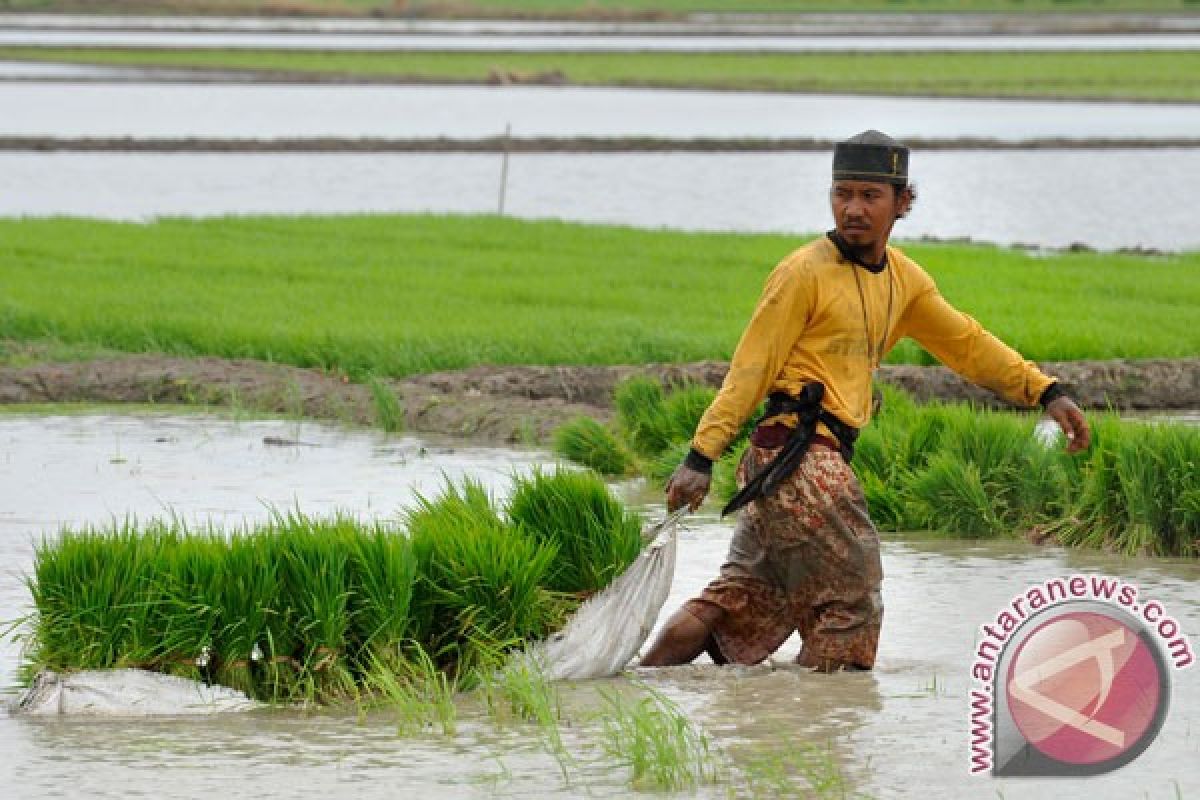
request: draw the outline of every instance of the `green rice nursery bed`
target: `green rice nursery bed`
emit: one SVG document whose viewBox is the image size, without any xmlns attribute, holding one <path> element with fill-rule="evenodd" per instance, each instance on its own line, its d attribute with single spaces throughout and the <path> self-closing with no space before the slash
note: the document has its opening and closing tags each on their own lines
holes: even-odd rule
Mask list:
<svg viewBox="0 0 1200 800">
<path fill-rule="evenodd" d="M 853 463 L 875 524 L 886 531 L 934 530 L 968 538 L 1026 534 L 1038 540 L 1055 539 L 1063 544 L 1098 547 L 1128 554 L 1200 557 L 1200 429 L 1189 425 L 1121 420 L 1116 414 L 1091 415 L 1093 443 L 1086 452 L 1069 456 L 1058 443 L 1046 443 L 1035 435 L 1036 414 L 982 410 L 963 403 L 918 405 L 903 391 L 882 385 L 883 407 L 857 441 Z M 665 391 L 655 380 L 635 377 L 616 388 L 617 423 L 609 428 L 586 416 L 572 420 L 556 431 L 555 448 L 559 455 L 609 475 L 642 473 L 654 481 L 665 482 L 687 451 L 693 430 L 716 392 L 701 386 L 676 386 Z M 734 471 L 744 451 L 750 429 L 748 424 L 714 469 L 713 493 L 724 502 L 735 493 Z"/>
<path fill-rule="evenodd" d="M 582 599 L 605 586 L 634 560 L 641 549 L 641 518 L 624 507 L 592 471 L 554 470 L 514 478 L 515 490 L 506 504 L 497 503 L 482 485 L 469 479 L 446 487 L 435 499 L 420 497 L 399 523 L 363 523 L 345 515 L 319 519 L 295 513 L 277 514 L 267 523 L 235 531 L 191 530 L 180 519 L 65 530 L 39 544 L 28 583 L 34 605 L 25 635 L 23 673 L 27 680 L 43 669 L 58 671 L 141 668 L 228 686 L 270 703 L 358 701 L 376 694 L 395 695 L 409 677 L 427 682 L 434 672 L 458 680 L 560 627 Z"/>
</svg>

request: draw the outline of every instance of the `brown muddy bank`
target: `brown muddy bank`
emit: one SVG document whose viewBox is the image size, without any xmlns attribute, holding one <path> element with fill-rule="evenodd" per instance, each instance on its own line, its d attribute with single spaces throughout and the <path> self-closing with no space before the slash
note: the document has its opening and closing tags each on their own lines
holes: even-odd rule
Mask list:
<svg viewBox="0 0 1200 800">
<path fill-rule="evenodd" d="M 378 424 L 377 403 L 371 387 L 328 372 L 250 360 L 133 355 L 82 361 L 0 367 L 0 404 L 73 403 L 197 404 L 236 407 L 365 425 Z M 665 382 L 691 381 L 718 386 L 728 366 L 723 362 L 707 361 L 689 364 L 604 367 L 582 366 L 482 366 L 391 381 L 387 384 L 403 408 L 407 430 L 467 437 L 490 443 L 546 441 L 554 428 L 577 414 L 609 419 L 614 385 L 633 375 L 652 375 Z M 1093 409 L 1146 410 L 1192 409 L 1200 405 L 1200 358 L 1044 363 L 1043 368 L 1058 378 L 1083 407 Z M 879 380 L 904 388 L 921 400 L 969 400 L 992 407 L 1004 406 L 991 392 L 968 385 L 944 367 L 886 366 L 879 371 Z"/>
</svg>

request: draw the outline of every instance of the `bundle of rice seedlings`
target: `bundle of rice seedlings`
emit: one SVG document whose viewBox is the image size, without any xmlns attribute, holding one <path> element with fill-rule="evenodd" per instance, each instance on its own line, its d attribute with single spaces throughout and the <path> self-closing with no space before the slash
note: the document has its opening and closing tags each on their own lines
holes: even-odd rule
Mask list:
<svg viewBox="0 0 1200 800">
<path fill-rule="evenodd" d="M 1121 424 L 1115 416 L 1105 416 L 1093 421 L 1091 453 L 1082 472 L 1082 485 L 1069 517 L 1055 526 L 1058 539 L 1063 545 L 1101 548 L 1109 546 L 1125 519 L 1123 496 L 1116 466 L 1117 445 L 1121 437 Z"/>
<path fill-rule="evenodd" d="M 664 411 L 664 392 L 658 381 L 645 377 L 633 377 L 619 384 L 614 391 L 614 399 L 619 427 L 626 440 L 638 455 L 652 457 L 666 449 L 674 439 Z"/>
<path fill-rule="evenodd" d="M 691 439 L 702 416 L 715 396 L 715 389 L 688 383 L 673 387 L 667 393 L 655 379 L 644 377 L 633 377 L 616 386 L 614 397 L 619 428 L 635 452 L 644 457 L 653 458 L 674 444 Z"/>
<path fill-rule="evenodd" d="M 1113 464 L 1121 491 L 1124 515 L 1123 525 L 1119 525 L 1112 544 L 1120 551 L 1127 554 L 1184 555 L 1191 553 L 1200 534 L 1200 526 L 1194 513 L 1189 513 L 1190 500 L 1200 488 L 1200 434 L 1180 426 L 1147 424 L 1127 427 L 1116 443 Z"/>
<path fill-rule="evenodd" d="M 544 588 L 558 549 L 551 543 L 537 541 L 501 521 L 484 486 L 467 478 L 460 487 L 448 483 L 438 498 L 430 500 L 418 495 L 417 505 L 405 517 L 418 570 L 412 599 L 414 637 L 440 663 L 463 671 L 475 658 L 472 641 L 519 643 L 544 636 L 564 618 L 562 604 Z"/>
<path fill-rule="evenodd" d="M 33 572 L 26 582 L 33 600 L 34 624 L 26 655 L 37 667 L 62 671 L 69 668 L 98 669 L 112 666 L 117 658 L 115 639 L 119 624 L 112 611 L 113 603 L 121 604 L 133 587 L 124 581 L 126 562 L 93 533 L 62 530 L 55 541 L 44 539 L 35 548 Z"/>
<path fill-rule="evenodd" d="M 931 457 L 941 450 L 941 438 L 953 412 L 951 408 L 935 402 L 925 407 L 906 425 L 899 428 L 899 436 L 895 437 L 885 435 L 889 446 L 895 453 L 894 457 L 897 468 L 912 473 L 925 467 Z"/>
<path fill-rule="evenodd" d="M 872 522 L 880 529 L 891 531 L 900 531 L 912 527 L 909 523 L 910 514 L 904 492 L 894 484 L 890 484 L 874 472 L 862 472 L 859 478 Z"/>
<path fill-rule="evenodd" d="M 560 426 L 555 432 L 553 445 L 554 453 L 575 463 L 582 464 L 604 475 L 619 476 L 629 473 L 633 465 L 632 456 L 609 429 L 590 417 L 578 416 Z"/>
<path fill-rule="evenodd" d="M 276 552 L 269 545 L 268 536 L 240 532 L 230 538 L 225 556 L 224 575 L 219 584 L 218 601 L 223 614 L 214 649 L 217 660 L 216 682 L 261 700 L 268 700 L 281 696 L 276 684 L 261 683 L 255 677 L 265 672 L 267 655 L 274 651 L 270 627 L 272 615 L 278 615 L 277 604 L 281 588 Z"/>
<path fill-rule="evenodd" d="M 934 456 L 927 467 L 914 477 L 910 488 L 918 517 L 924 525 L 937 530 L 968 537 L 989 537 L 1004 533 L 1006 529 L 993 508 L 992 499 L 983 485 L 978 467 L 962 460 L 952 453 L 944 452 Z"/>
<path fill-rule="evenodd" d="M 410 609 L 416 572 L 416 561 L 409 539 L 401 533 L 389 530 L 379 522 L 370 527 L 346 536 L 345 545 L 348 551 L 348 606 L 353 647 L 352 658 L 358 669 L 363 672 L 374 667 L 387 669 L 394 668 L 401 661 L 401 648 L 410 632 Z"/>
<path fill-rule="evenodd" d="M 118 666 L 141 666 L 152 662 L 160 653 L 149 633 L 153 604 L 148 594 L 155 544 L 144 542 L 137 534 L 136 521 L 128 520 L 108 530 L 85 529 L 81 531 L 62 530 L 55 542 L 44 540 L 35 550 L 33 577 L 27 581 L 34 603 L 34 628 L 28 648 L 32 662 L 42 669 L 100 669 Z"/>
<path fill-rule="evenodd" d="M 571 594 L 590 593 L 603 589 L 636 558 L 641 548 L 641 518 L 626 509 L 612 494 L 601 478 L 590 472 L 558 469 L 552 472 L 536 470 L 528 477 L 516 479 L 507 507 L 507 515 L 523 532 L 555 553 L 545 584 L 553 590 Z"/>
<path fill-rule="evenodd" d="M 342 532 L 355 529 L 355 522 L 345 516 L 319 522 L 299 514 L 290 513 L 285 516 L 276 516 L 274 522 L 283 597 L 287 599 L 286 623 L 298 641 L 298 647 L 290 652 L 277 631 L 273 631 L 271 657 L 267 663 L 269 683 L 281 689 L 287 687 L 296 658 L 300 664 L 305 698 L 331 699 L 353 693 L 355 685 L 344 654 L 349 626 L 347 581 L 349 553 Z"/>
<path fill-rule="evenodd" d="M 703 415 L 715 397 L 716 391 L 708 387 L 688 383 L 673 388 L 667 392 L 663 405 L 663 411 L 667 428 L 665 433 L 671 441 L 687 441 L 691 439 Z"/>
<path fill-rule="evenodd" d="M 157 520 L 144 532 L 139 531 L 135 521 L 127 520 L 119 529 L 98 532 L 98 543 L 110 539 L 118 560 L 124 563 L 126 585 L 119 600 L 113 604 L 111 611 L 117 624 L 113 635 L 114 667 L 156 669 L 164 657 L 164 644 L 167 631 L 172 623 L 172 613 L 166 601 L 169 564 L 168 551 L 177 540 L 177 532 Z"/>
<path fill-rule="evenodd" d="M 163 586 L 165 616 L 169 620 L 162 634 L 162 672 L 193 680 L 206 681 L 210 678 L 214 648 L 222 620 L 218 583 L 223 580 L 226 544 L 223 538 L 211 531 L 202 534 L 180 531 L 181 535 L 163 550 L 166 569 Z"/>
</svg>

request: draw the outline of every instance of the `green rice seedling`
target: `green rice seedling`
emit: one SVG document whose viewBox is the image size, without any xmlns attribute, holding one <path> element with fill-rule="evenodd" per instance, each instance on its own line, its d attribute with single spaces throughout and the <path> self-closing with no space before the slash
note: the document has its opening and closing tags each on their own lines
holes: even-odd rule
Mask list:
<svg viewBox="0 0 1200 800">
<path fill-rule="evenodd" d="M 708 737 L 694 726 L 683 713 L 665 696 L 645 686 L 638 686 L 645 695 L 634 701 L 623 698 L 618 692 L 600 691 L 605 706 L 600 720 L 604 737 L 603 746 L 607 755 L 631 771 L 630 782 L 635 789 L 684 790 L 715 781 L 716 775 L 713 765 L 713 749 Z"/>
<path fill-rule="evenodd" d="M 590 417 L 578 416 L 559 427 L 554 434 L 553 450 L 556 454 L 572 462 L 584 465 L 604 475 L 621 476 L 630 472 L 633 466 L 633 457 L 611 431 L 600 423 Z"/>
<path fill-rule="evenodd" d="M 458 713 L 455 697 L 458 693 L 458 683 L 448 672 L 437 665 L 433 657 L 417 643 L 411 643 L 406 650 L 408 659 L 398 665 L 373 663 L 364 678 L 367 687 L 383 698 L 390 708 L 396 710 L 398 729 L 401 735 L 418 735 L 435 728 L 439 728 L 443 736 L 452 736 L 456 733 Z"/>
<path fill-rule="evenodd" d="M 934 456 L 927 467 L 914 477 L 910 488 L 918 517 L 924 524 L 934 529 L 971 538 L 994 537 L 1006 530 L 993 508 L 992 499 L 983 485 L 979 470 L 973 463 L 967 463 L 947 451 Z"/>
<path fill-rule="evenodd" d="M 668 427 L 666 434 L 671 441 L 691 440 L 702 416 L 715 398 L 716 390 L 709 387 L 688 383 L 669 388 L 665 396 L 663 410 Z"/>
<path fill-rule="evenodd" d="M 557 760 L 564 781 L 569 781 L 574 761 L 561 736 L 562 707 L 561 698 L 556 688 L 534 664 L 526 660 L 509 662 L 493 674 L 493 679 L 484 686 L 489 711 L 493 719 L 501 722 L 508 716 L 536 725 L 544 748 Z"/>
<path fill-rule="evenodd" d="M 286 650 L 278 626 L 272 625 L 272 656 L 267 663 L 268 684 L 283 689 L 293 677 L 294 659 L 300 662 L 300 675 L 308 697 L 325 699 L 336 698 L 353 692 L 354 681 L 347 666 L 345 649 L 350 625 L 347 590 L 349 551 L 341 534 L 344 529 L 355 529 L 354 520 L 341 516 L 325 521 L 316 521 L 296 513 L 274 516 L 272 537 L 275 541 L 283 597 L 287 598 L 286 611 L 279 614 L 299 646 L 293 651 Z"/>
<path fill-rule="evenodd" d="M 916 418 L 924 409 L 916 403 L 911 394 L 901 388 L 885 383 L 877 383 L 872 387 L 879 395 L 879 408 L 873 418 L 872 423 L 890 428 L 903 430 L 908 428 Z"/>
<path fill-rule="evenodd" d="M 154 546 L 138 538 L 136 521 L 128 519 L 107 531 L 87 529 L 80 531 L 62 530 L 56 542 L 44 541 L 36 548 L 33 574 L 28 583 L 34 602 L 36 619 L 31 658 L 39 667 L 55 669 L 100 669 L 118 666 L 141 666 L 154 661 L 160 653 L 149 634 L 154 611 L 148 589 Z"/>
<path fill-rule="evenodd" d="M 397 395 L 385 380 L 373 374 L 367 378 L 367 385 L 371 393 L 375 408 L 375 423 L 387 433 L 404 431 L 405 411 Z"/>
<path fill-rule="evenodd" d="M 26 581 L 34 605 L 34 625 L 26 656 L 40 668 L 63 670 L 71 668 L 93 669 L 111 666 L 117 657 L 112 639 L 115 628 L 111 610 L 114 601 L 119 604 L 128 585 L 121 580 L 125 564 L 117 560 L 115 552 L 107 560 L 97 536 L 63 529 L 55 541 L 45 539 L 35 547 L 33 573 Z"/>
<path fill-rule="evenodd" d="M 241 532 L 231 536 L 225 560 L 225 578 L 220 584 L 219 602 L 222 609 L 222 623 L 218 633 L 214 650 L 217 657 L 216 679 L 219 684 L 244 692 L 255 699 L 266 700 L 289 696 L 291 691 L 281 692 L 278 685 L 279 667 L 275 668 L 275 683 L 268 686 L 257 677 L 266 671 L 268 654 L 282 653 L 276 649 L 272 628 L 287 635 L 286 624 L 279 624 L 281 583 L 275 549 L 267 536 Z"/>
<path fill-rule="evenodd" d="M 1146 424 L 1126 427 L 1116 443 L 1114 464 L 1124 509 L 1124 524 L 1118 527 L 1112 544 L 1123 553 L 1146 553 L 1156 555 L 1191 554 L 1200 533 L 1195 515 L 1188 513 L 1189 497 L 1200 489 L 1200 433 L 1178 426 Z"/>
<path fill-rule="evenodd" d="M 665 391 L 655 379 L 644 377 L 633 377 L 617 385 L 614 394 L 614 401 L 617 411 L 618 426 L 635 452 L 646 458 L 654 458 L 676 443 L 691 440 L 701 417 L 715 396 L 715 390 L 693 384 L 683 384 Z"/>
<path fill-rule="evenodd" d="M 894 452 L 889 446 L 885 433 L 894 435 L 894 431 L 884 422 L 876 420 L 862 430 L 854 446 L 854 456 L 852 462 L 855 473 L 861 480 L 869 476 L 873 476 L 882 481 L 888 481 L 896 468 Z"/>
<path fill-rule="evenodd" d="M 210 677 L 214 650 L 223 615 L 219 602 L 218 582 L 225 579 L 224 567 L 226 542 L 218 535 L 211 531 L 205 533 L 193 532 L 180 536 L 164 554 L 167 568 L 163 590 L 167 623 L 162 635 L 163 671 L 184 678 L 207 681 Z"/>
<path fill-rule="evenodd" d="M 871 519 L 875 525 L 884 530 L 897 531 L 907 529 L 910 513 L 904 492 L 875 473 L 864 471 L 859 478 Z"/>
<path fill-rule="evenodd" d="M 903 470 L 914 472 L 922 469 L 933 455 L 941 450 L 941 438 L 952 412 L 943 404 L 935 403 L 927 406 L 906 426 L 901 429 L 899 439 L 891 439 L 889 443 L 895 450 L 896 465 Z"/>
<path fill-rule="evenodd" d="M 945 52 L 728 52 L 404 52 L 306 51 L 292 49 L 89 47 L 6 46 L 0 52 L 5 60 L 38 61 L 176 68 L 203 71 L 261 71 L 268 75 L 283 73 L 438 83 L 485 81 L 490 73 L 531 74 L 562 73 L 575 85 L 623 86 L 851 94 L 941 95 L 945 96 L 1128 99 L 1194 102 L 1200 99 L 1200 90 L 1178 76 L 1200 72 L 1200 59 L 1194 51 Z M 747 6 L 731 1 L 572 3 L 550 0 L 496 3 L 490 1 L 461 4 L 461 12 L 534 18 L 550 15 L 574 16 L 595 9 L 637 11 L 678 18 L 697 12 L 819 12 L 845 8 L 837 3 L 778 0 Z M 1005 13 L 1134 11 L 1138 13 L 1191 13 L 1191 0 L 1077 0 L 1022 0 L 1018 7 L 1013 0 L 919 0 L 874 0 L 854 4 L 857 13 Z M 394 13 L 395 0 L 341 1 L 290 5 L 335 14 Z M 228 14 L 276 13 L 283 5 L 265 0 L 224 0 L 213 6 Z M 45 0 L 5 0 L 4 9 L 69 10 L 80 3 Z M 663 293 L 660 309 L 687 292 L 678 280 L 660 280 L 651 285 Z M 122 2 L 91 4 L 93 10 L 122 9 Z M 159 0 L 150 10 L 177 11 L 169 0 Z M 915 343 L 905 341 L 903 350 L 919 350 Z M 706 252 L 694 253 L 701 262 Z"/>
<path fill-rule="evenodd" d="M 345 542 L 348 552 L 348 604 L 353 643 L 353 659 L 360 670 L 372 663 L 393 666 L 400 662 L 401 647 L 409 634 L 411 605 L 416 572 L 416 561 L 409 538 L 378 523 L 366 530 L 346 532 Z"/>
<path fill-rule="evenodd" d="M 440 664 L 469 665 L 474 659 L 471 641 L 520 642 L 543 637 L 564 618 L 562 604 L 544 586 L 558 553 L 555 544 L 537 541 L 499 519 L 486 490 L 477 482 L 466 478 L 460 487 L 448 484 L 435 501 L 418 496 L 416 507 L 405 516 L 418 568 L 412 602 L 415 637 Z"/>
<path fill-rule="evenodd" d="M 674 440 L 664 407 L 665 396 L 661 385 L 656 379 L 645 377 L 633 377 L 621 383 L 614 389 L 614 403 L 619 427 L 626 440 L 635 452 L 644 457 L 653 457 L 669 447 Z"/>
<path fill-rule="evenodd" d="M 806 797 L 815 800 L 856 800 L 868 797 L 855 791 L 830 743 L 822 747 L 805 741 L 786 748 L 754 753 L 740 761 L 739 772 L 744 781 L 744 795 L 753 798 Z"/>
<path fill-rule="evenodd" d="M 509 519 L 535 541 L 553 549 L 555 556 L 546 578 L 546 587 L 568 594 L 592 593 L 604 588 L 634 560 L 640 551 L 642 522 L 638 515 L 626 510 L 596 473 L 559 469 L 549 472 L 537 469 L 528 477 L 518 477 L 507 505 Z"/>
</svg>

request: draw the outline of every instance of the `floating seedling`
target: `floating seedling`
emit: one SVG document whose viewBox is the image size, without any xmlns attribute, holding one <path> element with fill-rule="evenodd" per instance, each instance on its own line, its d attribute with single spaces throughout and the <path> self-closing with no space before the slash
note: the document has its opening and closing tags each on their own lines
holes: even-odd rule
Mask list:
<svg viewBox="0 0 1200 800">
<path fill-rule="evenodd" d="M 713 748 L 706 734 L 695 727 L 669 699 L 648 687 L 642 686 L 643 696 L 634 700 L 626 699 L 616 692 L 600 692 L 604 702 L 604 712 L 600 719 L 603 731 L 603 745 L 607 755 L 630 770 L 630 782 L 635 789 L 682 790 L 716 781 Z"/>
</svg>

